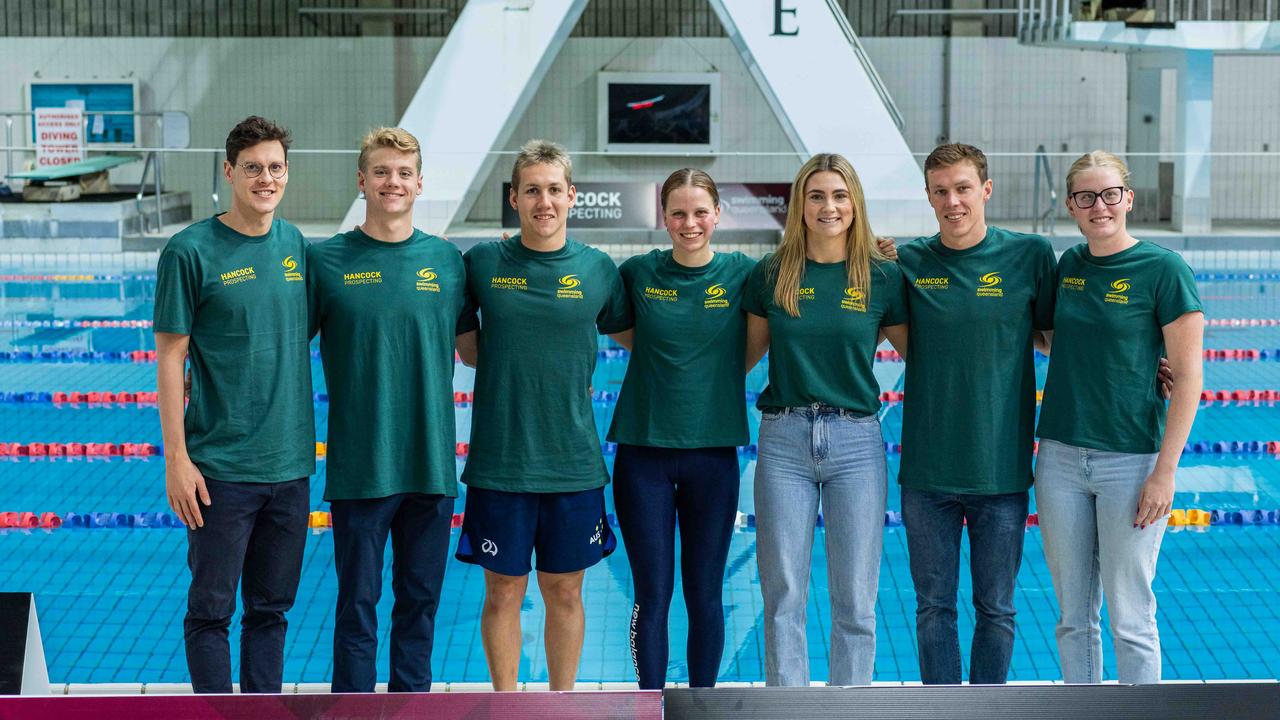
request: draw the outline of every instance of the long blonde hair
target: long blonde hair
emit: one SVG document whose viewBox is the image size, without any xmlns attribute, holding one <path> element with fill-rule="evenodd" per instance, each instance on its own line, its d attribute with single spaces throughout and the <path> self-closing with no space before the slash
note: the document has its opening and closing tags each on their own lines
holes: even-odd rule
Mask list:
<svg viewBox="0 0 1280 720">
<path fill-rule="evenodd" d="M 871 290 L 870 273 L 871 260 L 886 260 L 877 247 L 867 214 L 863 189 L 854 167 L 841 154 L 823 153 L 812 157 L 800 168 L 792 185 L 787 217 L 781 241 L 769 267 L 769 276 L 775 281 L 774 302 L 794 318 L 799 316 L 798 292 L 805 268 L 807 243 L 807 230 L 804 220 L 805 186 L 811 177 L 820 172 L 836 172 L 842 177 L 850 193 L 854 216 L 845 240 L 845 261 L 849 288 L 861 289 L 869 303 Z"/>
</svg>

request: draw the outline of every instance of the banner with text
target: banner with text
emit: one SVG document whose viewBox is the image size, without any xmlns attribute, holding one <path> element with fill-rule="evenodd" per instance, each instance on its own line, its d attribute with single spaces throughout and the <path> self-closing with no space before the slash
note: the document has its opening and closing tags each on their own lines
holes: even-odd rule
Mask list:
<svg viewBox="0 0 1280 720">
<path fill-rule="evenodd" d="M 721 204 L 720 229 L 747 229 L 782 230 L 785 225 L 791 185 L 787 183 L 723 183 L 718 185 Z"/>
<path fill-rule="evenodd" d="M 567 218 L 570 230 L 582 228 L 619 228 L 650 229 L 658 225 L 658 214 L 654 203 L 654 183 L 601 182 L 576 183 L 577 197 L 575 206 L 570 209 Z M 506 228 L 518 228 L 520 224 L 518 213 L 509 203 L 510 183 L 503 183 L 502 204 L 502 225 Z"/>
</svg>

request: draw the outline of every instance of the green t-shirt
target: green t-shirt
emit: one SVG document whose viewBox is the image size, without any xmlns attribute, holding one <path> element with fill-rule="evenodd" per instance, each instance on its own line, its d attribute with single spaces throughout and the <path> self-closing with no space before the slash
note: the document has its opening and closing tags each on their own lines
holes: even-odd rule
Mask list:
<svg viewBox="0 0 1280 720">
<path fill-rule="evenodd" d="M 875 414 L 880 408 L 879 387 L 872 368 L 880 327 L 906 323 L 907 313 L 902 272 L 895 262 L 872 263 L 870 298 L 848 286 L 845 262 L 819 263 L 807 259 L 799 288 L 799 317 L 792 317 L 774 303 L 773 296 L 776 280 L 771 269 L 773 254 L 768 255 L 758 263 L 750 276 L 743 306 L 746 311 L 767 319 L 770 333 L 768 384 L 756 404 L 762 410 L 823 403 L 864 415 Z"/>
<path fill-rule="evenodd" d="M 634 445 L 679 448 L 740 446 L 749 443 L 745 397 L 745 317 L 741 308 L 746 281 L 755 261 L 738 252 L 716 253 L 705 267 L 684 267 L 673 259 L 671 250 L 655 250 L 629 259 L 619 268 L 636 316 L 634 344 L 609 433 L 610 441 Z"/>
<path fill-rule="evenodd" d="M 416 230 L 404 242 L 380 242 L 355 229 L 308 248 L 307 265 L 312 332 L 319 331 L 321 353 L 330 397 L 325 500 L 382 498 L 405 492 L 456 496 L 455 420 L 453 399 L 454 335 L 475 328 L 458 322 L 465 303 L 465 273 L 461 254 L 454 245 Z M 465 313 L 468 322 L 474 322 L 474 313 Z"/>
<path fill-rule="evenodd" d="M 1052 328 L 1055 255 L 1050 243 L 1042 237 L 989 227 L 986 237 L 974 247 L 958 251 L 947 248 L 938 235 L 903 244 L 898 255 L 906 279 L 910 311 L 909 339 L 904 391 L 901 469 L 898 482 L 907 487 L 931 492 L 988 495 L 1027 491 L 1032 482 L 1032 460 L 1036 409 L 1033 330 Z"/>
<path fill-rule="evenodd" d="M 597 356 L 597 334 L 621 332 L 633 326 L 631 311 L 617 267 L 607 254 L 570 239 L 558 251 L 538 252 L 524 247 L 518 235 L 504 241 L 479 244 L 465 254 L 468 290 L 480 313 L 479 354 L 475 383 L 470 452 L 461 479 L 470 486 L 509 492 L 570 492 L 605 486 L 609 478 L 601 451 L 591 402 L 591 382 Z"/>
<path fill-rule="evenodd" d="M 1106 257 L 1093 257 L 1084 243 L 1065 252 L 1058 266 L 1057 298 L 1052 349 L 1039 426 L 1039 436 L 1075 446 L 1125 453 L 1158 453 L 1164 431 L 1166 407 L 1156 381 L 1159 358 L 1165 353 L 1162 328 L 1187 313 L 1203 311 L 1191 269 L 1177 253 L 1141 240 L 1128 249 Z"/>
<path fill-rule="evenodd" d="M 305 241 L 298 229 L 283 220 L 275 219 L 268 234 L 257 237 L 241 235 L 215 217 L 200 221 L 173 235 L 161 253 L 158 264 L 154 319 L 154 332 L 188 335 L 191 387 L 184 423 L 188 454 L 201 473 L 214 480 L 233 482 L 281 482 L 307 477 L 315 472 L 315 435 L 305 287 Z"/>
</svg>

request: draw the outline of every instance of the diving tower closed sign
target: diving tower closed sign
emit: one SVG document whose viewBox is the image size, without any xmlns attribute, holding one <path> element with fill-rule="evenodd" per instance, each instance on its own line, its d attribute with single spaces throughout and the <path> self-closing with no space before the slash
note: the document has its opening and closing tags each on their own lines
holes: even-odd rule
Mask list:
<svg viewBox="0 0 1280 720">
<path fill-rule="evenodd" d="M 83 112 L 77 108 L 36 108 L 35 113 L 35 143 L 37 152 L 36 163 L 37 169 L 50 168 L 83 161 L 85 157 Z"/>
</svg>

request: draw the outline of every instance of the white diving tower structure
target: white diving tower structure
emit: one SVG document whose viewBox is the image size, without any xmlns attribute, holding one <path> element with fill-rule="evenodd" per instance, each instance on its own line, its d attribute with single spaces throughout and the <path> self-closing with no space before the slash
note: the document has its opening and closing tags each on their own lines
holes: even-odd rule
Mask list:
<svg viewBox="0 0 1280 720">
<path fill-rule="evenodd" d="M 835 0 L 710 0 L 712 7 L 781 123 L 797 154 L 796 169 L 811 154 L 836 151 L 851 159 L 864 187 L 870 218 L 877 233 L 907 236 L 935 232 L 933 217 L 927 202 L 922 171 L 905 143 L 897 110 Z M 513 130 L 589 0 L 469 0 L 399 122 L 422 142 L 424 190 L 417 207 L 416 222 L 429 232 L 444 233 L 466 213 L 496 160 L 493 151 L 506 145 Z M 364 216 L 363 200 L 357 198 L 348 211 L 340 229 L 353 228 Z"/>
</svg>

